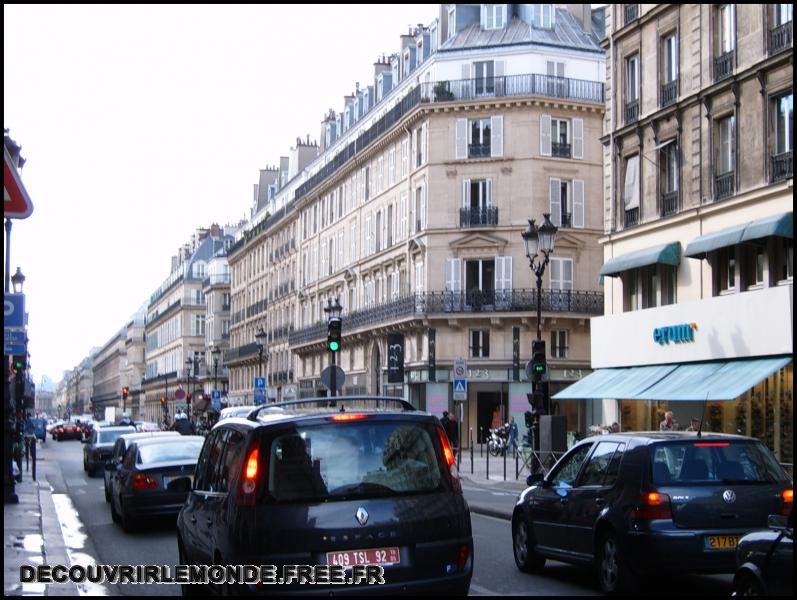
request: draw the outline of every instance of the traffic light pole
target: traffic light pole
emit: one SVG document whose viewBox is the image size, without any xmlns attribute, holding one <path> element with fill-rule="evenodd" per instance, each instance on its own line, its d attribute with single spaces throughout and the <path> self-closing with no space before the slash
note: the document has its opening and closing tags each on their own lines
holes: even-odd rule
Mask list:
<svg viewBox="0 0 797 600">
<path fill-rule="evenodd" d="M 332 368 L 331 373 L 331 396 L 335 398 L 337 394 L 336 360 L 336 352 L 331 351 L 331 364 Z"/>
</svg>

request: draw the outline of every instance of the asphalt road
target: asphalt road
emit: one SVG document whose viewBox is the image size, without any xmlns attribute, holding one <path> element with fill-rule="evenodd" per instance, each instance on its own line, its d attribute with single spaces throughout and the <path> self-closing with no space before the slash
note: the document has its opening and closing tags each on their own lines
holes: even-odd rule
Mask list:
<svg viewBox="0 0 797 600">
<path fill-rule="evenodd" d="M 109 505 L 104 501 L 103 478 L 89 478 L 82 468 L 82 445 L 77 441 L 53 442 L 49 439 L 45 446 L 39 446 L 39 471 L 47 477 L 54 489 L 54 497 L 73 564 L 156 564 L 175 565 L 177 561 L 176 532 L 173 521 L 160 520 L 144 523 L 139 533 L 127 534 L 111 520 Z M 510 521 L 472 512 L 475 564 L 470 595 L 545 595 L 549 596 L 600 595 L 595 576 L 590 569 L 549 561 L 541 575 L 526 575 L 517 569 L 513 561 Z M 661 580 L 649 583 L 642 592 L 655 596 L 678 595 L 729 596 L 731 591 L 731 576 L 680 576 L 670 573 L 662 573 Z M 180 595 L 180 587 L 173 585 L 110 585 L 80 584 L 81 592 L 85 594 L 167 596 Z M 465 492 L 471 502 L 484 505 L 491 502 L 509 511 L 517 495 L 511 491 L 466 483 Z"/>
</svg>

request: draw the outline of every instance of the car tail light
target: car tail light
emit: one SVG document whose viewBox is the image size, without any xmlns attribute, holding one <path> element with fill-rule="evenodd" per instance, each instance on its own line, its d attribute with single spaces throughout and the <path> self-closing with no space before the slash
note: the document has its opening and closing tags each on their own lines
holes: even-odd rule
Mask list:
<svg viewBox="0 0 797 600">
<path fill-rule="evenodd" d="M 666 494 L 655 492 L 647 492 L 642 495 L 638 504 L 632 514 L 632 518 L 636 520 L 672 519 L 672 513 L 670 497 Z"/>
<path fill-rule="evenodd" d="M 259 455 L 259 447 L 256 445 L 250 452 L 243 465 L 243 471 L 241 479 L 241 505 L 246 506 L 254 506 L 256 501 L 258 477 L 261 469 Z"/>
<path fill-rule="evenodd" d="M 333 421 L 351 421 L 364 419 L 369 416 L 365 414 L 338 414 L 329 418 Z"/>
<path fill-rule="evenodd" d="M 469 555 L 469 550 L 467 544 L 462 544 L 460 547 L 458 561 L 458 571 L 463 572 L 467 563 Z"/>
<path fill-rule="evenodd" d="M 782 495 L 781 493 L 782 505 L 781 514 L 788 516 L 792 510 L 793 502 L 793 488 L 783 490 Z"/>
<path fill-rule="evenodd" d="M 138 473 L 134 475 L 132 483 L 132 488 L 136 490 L 158 489 L 158 484 L 156 480 L 143 473 Z"/>
<path fill-rule="evenodd" d="M 726 447 L 730 446 L 730 442 L 700 442 L 692 444 L 695 447 Z"/>
<path fill-rule="evenodd" d="M 456 492 L 462 493 L 462 489 L 455 461 L 454 454 L 447 437 L 442 427 L 438 427 L 437 430 L 443 451 L 444 456 L 450 473 L 452 485 Z"/>
</svg>

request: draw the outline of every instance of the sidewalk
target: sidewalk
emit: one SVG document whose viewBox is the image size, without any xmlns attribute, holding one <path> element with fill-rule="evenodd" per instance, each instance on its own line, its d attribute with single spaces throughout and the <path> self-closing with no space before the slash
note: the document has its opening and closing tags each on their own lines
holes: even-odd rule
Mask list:
<svg viewBox="0 0 797 600">
<path fill-rule="evenodd" d="M 529 475 L 528 468 L 524 468 L 522 457 L 518 457 L 517 466 L 520 475 L 516 480 L 516 462 L 514 453 L 508 453 L 505 462 L 503 456 L 489 456 L 485 445 L 481 457 L 478 445 L 473 447 L 473 460 L 471 464 L 471 449 L 464 449 L 459 459 L 459 473 L 462 480 L 471 512 L 502 519 L 510 520 L 518 494 L 527 488 L 526 479 Z M 504 462 L 506 466 L 506 480 L 504 476 Z"/>
<path fill-rule="evenodd" d="M 24 565 L 37 566 L 43 564 L 51 566 L 58 564 L 70 566 L 67 552 L 52 496 L 51 487 L 39 468 L 38 481 L 33 481 L 30 472 L 23 470 L 23 481 L 15 485 L 15 491 L 19 499 L 19 504 L 4 504 L 4 596 L 30 595 L 45 596 L 78 596 L 78 590 L 73 583 L 50 585 L 20 582 L 20 567 Z"/>
</svg>

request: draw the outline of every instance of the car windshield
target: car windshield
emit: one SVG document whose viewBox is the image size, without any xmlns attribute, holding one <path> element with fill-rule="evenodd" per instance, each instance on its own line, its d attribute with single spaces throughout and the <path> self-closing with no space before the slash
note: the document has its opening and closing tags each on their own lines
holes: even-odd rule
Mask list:
<svg viewBox="0 0 797 600">
<path fill-rule="evenodd" d="M 656 445 L 651 462 L 653 483 L 658 485 L 703 484 L 726 484 L 787 483 L 789 479 L 770 451 L 759 442 L 743 440 L 722 441 L 708 439 L 701 441 L 688 441 Z"/>
<path fill-rule="evenodd" d="M 139 447 L 137 464 L 144 464 L 162 462 L 197 462 L 204 440 L 199 439 L 197 440 L 185 440 L 178 443 L 168 443 L 148 444 Z"/>
<path fill-rule="evenodd" d="M 130 433 L 130 430 L 115 430 L 111 431 L 100 431 L 98 443 L 105 444 L 111 444 L 115 442 L 120 436 L 125 434 Z"/>
<path fill-rule="evenodd" d="M 355 421 L 303 428 L 299 426 L 294 432 L 276 437 L 271 444 L 268 473 L 268 488 L 272 497 L 278 501 L 312 500 L 343 500 L 357 498 L 423 493 L 443 490 L 446 483 L 438 456 L 439 450 L 435 444 L 436 432 L 433 426 L 419 423 L 395 422 L 366 423 Z"/>
</svg>

